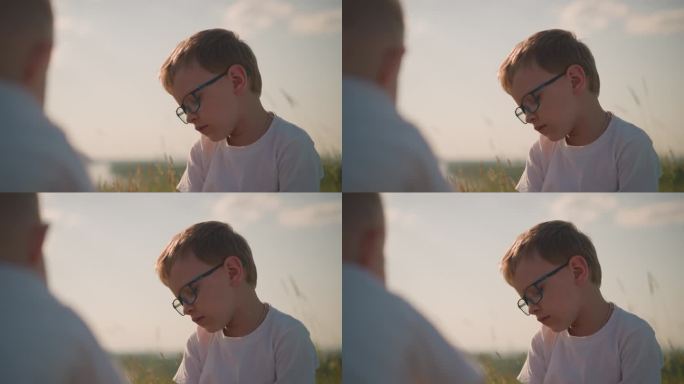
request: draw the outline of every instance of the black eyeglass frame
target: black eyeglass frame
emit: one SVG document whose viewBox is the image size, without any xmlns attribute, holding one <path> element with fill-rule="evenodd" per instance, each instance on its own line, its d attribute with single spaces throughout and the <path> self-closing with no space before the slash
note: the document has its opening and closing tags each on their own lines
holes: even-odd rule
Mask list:
<svg viewBox="0 0 684 384">
<path fill-rule="evenodd" d="M 523 124 L 527 124 L 526 118 L 522 117 L 529 113 L 534 113 L 539 110 L 540 104 L 540 96 L 538 93 L 543 89 L 562 77 L 567 73 L 567 68 L 566 70 L 543 83 L 536 87 L 531 91 L 524 95 L 521 100 L 521 104 L 514 111 L 515 115 Z M 529 108 L 525 105 L 525 101 L 528 97 L 528 95 L 532 97 L 535 103 L 535 108 Z"/>
<path fill-rule="evenodd" d="M 209 270 L 197 276 L 187 283 L 181 287 L 179 291 L 179 295 L 172 301 L 172 307 L 182 316 L 186 315 L 185 314 L 182 307 L 185 305 L 190 305 L 194 303 L 197 299 L 197 287 L 192 286 L 199 281 L 208 276 L 218 269 L 223 266 L 223 262 L 222 264 L 217 265 Z M 190 289 L 192 293 L 192 300 L 183 300 L 182 296 L 182 292 L 186 287 Z"/>
<path fill-rule="evenodd" d="M 538 304 L 543 298 L 543 289 L 539 285 L 544 281 L 557 273 L 564 268 L 569 265 L 570 259 L 568 259 L 565 263 L 544 275 L 539 278 L 525 288 L 523 292 L 523 296 L 519 299 L 517 303 L 518 307 L 526 316 L 530 316 L 529 309 L 530 303 L 534 305 Z M 536 300 L 531 300 L 527 295 L 527 291 L 533 286 L 539 293 L 539 298 Z M 528 308 L 527 312 L 524 308 Z"/>
<path fill-rule="evenodd" d="M 184 96 L 181 102 L 181 104 L 176 110 L 176 114 L 179 119 L 185 124 L 189 124 L 186 116 L 190 113 L 195 113 L 199 111 L 201 104 L 201 99 L 197 95 L 198 92 L 214 83 L 224 76 L 228 74 L 228 69 L 220 74 L 201 84 Z M 191 110 L 187 105 L 186 99 L 188 99 L 188 97 L 192 97 L 196 102 L 196 107 Z"/>
</svg>

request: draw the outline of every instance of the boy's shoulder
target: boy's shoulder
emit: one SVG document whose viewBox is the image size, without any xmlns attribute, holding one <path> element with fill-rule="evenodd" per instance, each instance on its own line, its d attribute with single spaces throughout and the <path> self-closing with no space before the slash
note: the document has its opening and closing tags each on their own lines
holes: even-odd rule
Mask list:
<svg viewBox="0 0 684 384">
<path fill-rule="evenodd" d="M 313 144 L 312 140 L 308 133 L 303 129 L 295 124 L 284 119 L 273 113 L 273 120 L 271 128 L 273 134 L 276 140 L 288 142 L 301 142 Z"/>
<path fill-rule="evenodd" d="M 619 333 L 626 337 L 632 334 L 637 333 L 654 334 L 654 331 L 647 321 L 634 314 L 615 305 L 614 309 L 616 317 L 618 333 Z"/>
</svg>

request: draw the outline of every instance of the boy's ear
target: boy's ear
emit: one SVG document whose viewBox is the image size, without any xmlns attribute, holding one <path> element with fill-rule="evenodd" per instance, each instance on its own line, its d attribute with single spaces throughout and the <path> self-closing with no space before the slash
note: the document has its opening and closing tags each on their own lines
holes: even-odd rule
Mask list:
<svg viewBox="0 0 684 384">
<path fill-rule="evenodd" d="M 577 64 L 573 64 L 568 68 L 567 73 L 569 78 L 571 82 L 573 93 L 577 94 L 580 91 L 586 88 L 587 83 L 587 79 L 586 74 L 582 66 Z"/>
<path fill-rule="evenodd" d="M 573 276 L 573 280 L 579 283 L 583 283 L 590 280 L 590 270 L 586 261 L 585 258 L 579 255 L 575 255 L 570 258 L 569 266 Z"/>
<path fill-rule="evenodd" d="M 224 261 L 224 268 L 227 269 L 231 285 L 238 285 L 244 274 L 244 269 L 241 262 L 237 256 L 228 256 Z"/>
<path fill-rule="evenodd" d="M 233 86 L 233 88 L 236 94 L 241 94 L 248 90 L 248 77 L 245 70 L 243 66 L 238 64 L 234 64 L 229 68 L 228 72 L 228 76 Z"/>
</svg>

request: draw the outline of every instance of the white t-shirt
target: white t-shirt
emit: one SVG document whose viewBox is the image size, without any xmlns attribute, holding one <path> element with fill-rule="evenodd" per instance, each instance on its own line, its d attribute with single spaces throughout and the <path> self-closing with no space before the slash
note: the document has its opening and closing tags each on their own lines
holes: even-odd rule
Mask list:
<svg viewBox="0 0 684 384">
<path fill-rule="evenodd" d="M 273 114 L 273 120 L 266 133 L 255 142 L 246 146 L 231 146 L 224 140 L 215 143 L 203 135 L 192 147 L 185 171 L 177 187 L 182 192 L 304 192 L 318 192 L 323 174 L 320 158 L 314 147 L 314 143 L 305 131 Z"/>
<path fill-rule="evenodd" d="M 3 334 L 0 344 L 0 382 L 18 384 L 52 383 L 56 384 L 87 383 L 121 383 L 126 382 L 107 354 L 101 348 L 92 334 L 83 322 L 73 311 L 59 303 L 50 293 L 43 281 L 38 278 L 34 272 L 18 267 L 2 263 L 0 267 L 0 291 L 2 295 L 3 312 L 0 318 L 0 328 Z"/>
<path fill-rule="evenodd" d="M 181 364 L 173 380 L 177 383 L 208 384 L 212 383 L 233 384 L 313 384 L 315 379 L 315 371 L 318 365 L 315 349 L 309 337 L 309 333 L 303 324 L 294 318 L 277 310 L 269 305 L 267 316 L 255 331 L 244 337 L 226 337 L 222 331 L 209 333 L 199 326 L 188 340 Z"/>
<path fill-rule="evenodd" d="M 661 174 L 659 159 L 647 134 L 639 128 L 613 115 L 605 132 L 593 142 L 584 146 L 569 146 L 564 139 L 554 142 L 541 135 L 539 141 L 534 144 L 530 150 L 525 169 L 516 187 L 519 192 L 614 192 L 619 191 L 648 192 L 657 192 L 659 178 Z"/>
<path fill-rule="evenodd" d="M 525 363 L 518 377 L 522 383 L 585 384 L 627 384 L 660 383 L 663 358 L 661 350 L 656 340 L 654 332 L 647 322 L 615 305 L 613 312 L 608 322 L 595 334 L 584 337 L 571 336 L 566 329 L 558 334 L 544 325 L 534 337 Z"/>
<path fill-rule="evenodd" d="M 93 187 L 86 171 L 78 155 L 68 142 L 62 130 L 49 121 L 35 98 L 18 85 L 0 81 L 0 160 L 0 192 L 59 192 L 92 191 Z"/>
<path fill-rule="evenodd" d="M 369 82 L 350 77 L 343 77 L 343 171 L 342 186 L 343 192 L 434 192 L 451 191 L 452 188 L 443 176 L 436 158 L 426 141 L 416 127 L 403 119 L 398 113 L 390 98 L 379 88 Z"/>
<path fill-rule="evenodd" d="M 479 383 L 482 379 L 479 369 L 460 351 L 448 343 L 430 323 L 409 304 L 397 296 L 387 291 L 379 281 L 363 269 L 345 263 L 343 267 L 343 318 L 342 322 L 343 352 L 343 374 L 345 383 L 364 384 L 389 383 L 395 384 L 424 383 Z"/>
</svg>

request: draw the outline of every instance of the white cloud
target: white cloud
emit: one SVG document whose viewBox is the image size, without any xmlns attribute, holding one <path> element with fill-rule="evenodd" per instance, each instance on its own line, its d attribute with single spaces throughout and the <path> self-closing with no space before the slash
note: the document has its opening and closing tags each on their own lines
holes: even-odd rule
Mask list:
<svg viewBox="0 0 684 384">
<path fill-rule="evenodd" d="M 659 11 L 646 15 L 635 15 L 626 21 L 626 28 L 627 32 L 638 35 L 647 35 L 658 34 L 663 35 L 674 34 L 684 32 L 684 8 L 680 9 Z"/>
<path fill-rule="evenodd" d="M 275 23 L 287 18 L 295 11 L 292 5 L 280 0 L 239 0 L 228 7 L 225 13 L 224 20 L 227 24 L 227 28 L 237 33 L 242 36 L 252 35 L 260 31 L 272 27 Z"/>
<path fill-rule="evenodd" d="M 285 24 L 290 32 L 301 35 L 313 35 L 340 31 L 342 14 L 341 8 L 309 12 L 296 9 L 293 5 L 283 0 L 238 0 L 227 8 L 224 15 L 224 20 L 227 29 L 234 31 L 241 36 L 251 36 L 280 24 Z"/>
<path fill-rule="evenodd" d="M 306 35 L 316 35 L 326 33 L 341 31 L 342 10 L 338 8 L 339 9 L 325 10 L 316 12 L 304 13 L 294 16 L 290 22 L 290 30 L 297 34 Z"/>
<path fill-rule="evenodd" d="M 607 28 L 611 23 L 625 16 L 629 13 L 629 7 L 626 5 L 614 0 L 593 1 L 589 0 L 576 0 L 562 9 L 560 16 L 561 25 L 577 32 L 584 31 L 588 32 Z"/>
<path fill-rule="evenodd" d="M 561 26 L 581 35 L 603 30 L 614 24 L 619 25 L 626 33 L 634 35 L 664 35 L 684 32 L 684 8 L 652 11 L 639 11 L 632 8 L 620 0 L 575 0 L 560 10 L 559 18 Z"/>
<path fill-rule="evenodd" d="M 281 201 L 276 195 L 258 194 L 251 194 L 249 195 L 229 195 L 223 197 L 212 206 L 212 214 L 230 222 L 239 222 L 244 225 L 258 221 L 264 216 L 278 210 L 281 206 Z"/>
<path fill-rule="evenodd" d="M 643 205 L 638 207 L 623 209 L 616 214 L 615 218 L 615 222 L 619 225 L 632 228 L 637 227 L 658 226 L 678 224 L 684 224 L 684 205 L 680 199 L 676 201 L 659 202 Z"/>
<path fill-rule="evenodd" d="M 616 198 L 610 195 L 599 195 L 574 194 L 570 195 L 563 195 L 559 197 L 551 203 L 550 210 L 555 219 L 565 220 L 570 221 L 580 226 L 596 221 L 601 217 L 614 211 L 618 205 Z"/>
<path fill-rule="evenodd" d="M 401 227 L 408 228 L 416 228 L 419 224 L 419 219 L 417 215 L 413 213 L 404 211 L 395 208 L 386 208 L 387 225 L 390 226 L 397 225 Z"/>
<path fill-rule="evenodd" d="M 286 227 L 295 228 L 307 227 L 332 223 L 341 222 L 341 200 L 337 201 L 311 204 L 303 207 L 291 208 L 287 208 L 282 210 L 279 215 L 279 222 Z"/>
<path fill-rule="evenodd" d="M 91 34 L 92 30 L 93 30 L 92 25 L 90 22 L 83 20 L 78 20 L 73 18 L 57 15 L 55 22 L 55 29 L 58 35 L 68 34 L 72 34 L 81 37 L 85 37 Z"/>
</svg>

